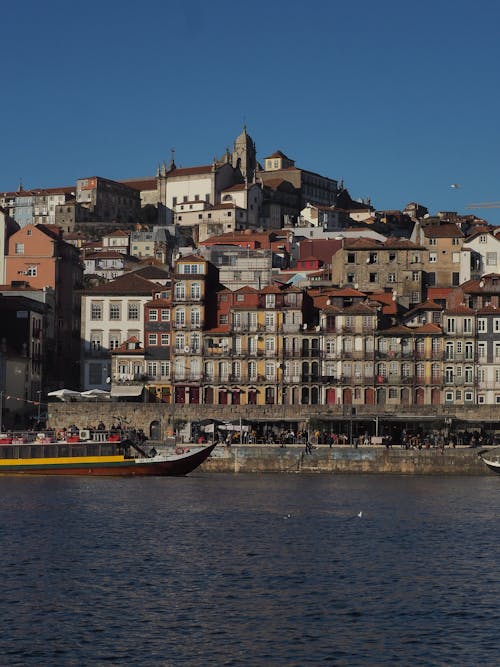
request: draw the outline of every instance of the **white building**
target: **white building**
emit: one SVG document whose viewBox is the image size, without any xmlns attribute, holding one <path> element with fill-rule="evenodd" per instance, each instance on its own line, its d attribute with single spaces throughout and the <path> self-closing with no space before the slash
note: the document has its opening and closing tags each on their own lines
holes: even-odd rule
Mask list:
<svg viewBox="0 0 500 667">
<path fill-rule="evenodd" d="M 466 239 L 463 244 L 461 255 L 460 278 L 460 284 L 469 280 L 478 279 L 484 275 L 492 273 L 500 273 L 500 239 L 487 231 L 483 230 L 476 233 Z"/>
<path fill-rule="evenodd" d="M 116 349 L 127 340 L 133 338 L 142 341 L 144 328 L 144 304 L 151 299 L 153 294 L 163 288 L 158 284 L 133 273 L 124 275 L 111 282 L 88 289 L 82 295 L 81 330 L 82 347 L 81 352 L 81 383 L 83 390 L 97 388 L 104 389 L 109 388 L 107 378 L 111 376 L 111 351 Z"/>
</svg>

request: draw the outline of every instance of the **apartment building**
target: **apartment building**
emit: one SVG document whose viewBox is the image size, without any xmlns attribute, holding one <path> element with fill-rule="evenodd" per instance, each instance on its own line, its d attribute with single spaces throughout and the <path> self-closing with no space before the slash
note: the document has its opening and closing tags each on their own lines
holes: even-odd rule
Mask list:
<svg viewBox="0 0 500 667">
<path fill-rule="evenodd" d="M 407 308 L 422 302 L 424 269 L 427 252 L 424 247 L 404 239 L 390 238 L 382 242 L 366 238 L 344 238 L 341 247 L 333 254 L 331 274 L 333 285 L 350 286 L 363 292 L 375 292 L 387 288 L 391 290 L 395 299 Z"/>
</svg>

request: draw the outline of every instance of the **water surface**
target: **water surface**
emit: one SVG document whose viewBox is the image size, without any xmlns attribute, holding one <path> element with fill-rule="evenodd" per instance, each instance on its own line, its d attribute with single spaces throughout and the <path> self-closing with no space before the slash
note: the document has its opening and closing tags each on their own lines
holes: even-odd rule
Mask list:
<svg viewBox="0 0 500 667">
<path fill-rule="evenodd" d="M 0 664 L 10 665 L 218 665 L 495 665 L 499 664 L 498 613 L 499 588 L 497 571 L 500 477 L 434 477 L 301 475 L 215 475 L 198 472 L 181 479 L 0 478 L 0 538 L 3 578 L 1 609 Z"/>
</svg>

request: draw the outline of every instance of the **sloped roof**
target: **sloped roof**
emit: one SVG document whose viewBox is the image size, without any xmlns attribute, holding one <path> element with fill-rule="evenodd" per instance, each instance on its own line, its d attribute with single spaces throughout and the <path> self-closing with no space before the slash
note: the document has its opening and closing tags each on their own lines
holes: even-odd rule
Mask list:
<svg viewBox="0 0 500 667">
<path fill-rule="evenodd" d="M 102 285 L 97 285 L 84 290 L 84 294 L 121 295 L 151 295 L 152 291 L 163 288 L 160 284 L 153 282 L 133 273 L 125 274 L 109 282 Z"/>
<path fill-rule="evenodd" d="M 425 236 L 429 238 L 463 238 L 464 235 L 460 229 L 455 224 L 451 223 L 447 223 L 445 224 L 436 224 L 438 225 L 431 224 L 422 226 L 422 230 Z"/>
<path fill-rule="evenodd" d="M 197 166 L 182 168 L 175 168 L 167 173 L 167 178 L 181 177 L 186 176 L 211 173 L 213 169 L 211 165 L 200 165 L 202 166 Z"/>
</svg>

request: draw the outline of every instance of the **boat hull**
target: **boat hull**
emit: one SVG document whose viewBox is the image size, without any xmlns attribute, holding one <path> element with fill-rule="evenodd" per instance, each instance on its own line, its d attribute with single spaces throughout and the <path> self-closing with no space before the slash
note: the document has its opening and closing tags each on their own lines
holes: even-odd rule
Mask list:
<svg viewBox="0 0 500 667">
<path fill-rule="evenodd" d="M 481 457 L 483 462 L 487 465 L 488 468 L 497 474 L 500 474 L 500 463 L 498 462 L 486 459 L 483 457 Z"/>
<path fill-rule="evenodd" d="M 0 475 L 72 475 L 95 476 L 119 476 L 123 477 L 142 476 L 183 476 L 188 474 L 198 467 L 208 458 L 215 446 L 211 445 L 192 452 L 188 452 L 168 457 L 156 457 L 145 459 L 126 458 L 120 455 L 114 456 L 94 456 L 54 458 L 0 459 Z"/>
</svg>

